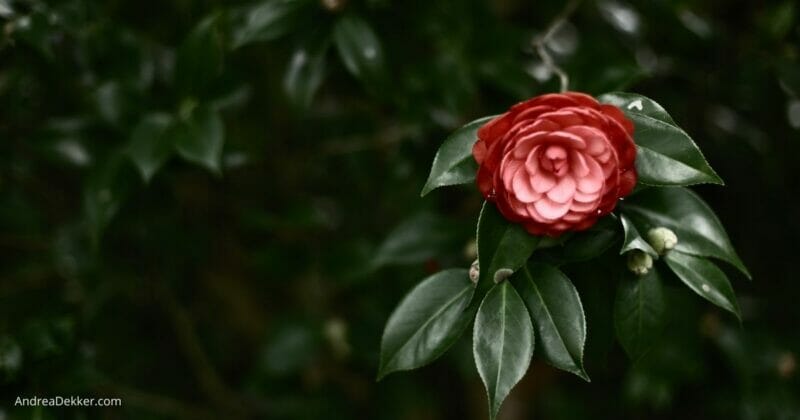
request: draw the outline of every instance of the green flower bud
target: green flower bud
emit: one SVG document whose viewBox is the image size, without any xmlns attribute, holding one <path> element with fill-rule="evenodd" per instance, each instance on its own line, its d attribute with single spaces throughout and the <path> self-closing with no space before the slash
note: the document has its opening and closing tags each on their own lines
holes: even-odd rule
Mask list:
<svg viewBox="0 0 800 420">
<path fill-rule="evenodd" d="M 640 250 L 635 249 L 627 253 L 627 266 L 630 271 L 636 274 L 641 276 L 647 274 L 652 267 L 653 263 L 652 257 L 648 254 Z"/>
<path fill-rule="evenodd" d="M 506 268 L 501 268 L 496 271 L 494 277 L 494 281 L 495 283 L 499 283 L 503 281 L 509 277 L 514 273 L 512 269 Z"/>
<path fill-rule="evenodd" d="M 671 230 L 665 227 L 658 227 L 649 230 L 647 234 L 647 241 L 659 255 L 663 255 L 677 245 L 678 239 L 675 233 Z"/>
</svg>

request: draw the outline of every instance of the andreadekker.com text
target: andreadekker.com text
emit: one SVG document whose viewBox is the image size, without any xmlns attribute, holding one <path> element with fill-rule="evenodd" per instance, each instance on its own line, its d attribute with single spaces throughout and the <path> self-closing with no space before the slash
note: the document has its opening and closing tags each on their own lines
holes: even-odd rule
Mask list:
<svg viewBox="0 0 800 420">
<path fill-rule="evenodd" d="M 93 398 L 73 396 L 65 397 L 60 396 L 48 397 L 40 397 L 36 396 L 30 397 L 22 397 L 18 396 L 15 401 L 14 405 L 18 406 L 35 407 L 39 406 L 46 407 L 113 407 L 122 406 L 122 398 Z"/>
</svg>

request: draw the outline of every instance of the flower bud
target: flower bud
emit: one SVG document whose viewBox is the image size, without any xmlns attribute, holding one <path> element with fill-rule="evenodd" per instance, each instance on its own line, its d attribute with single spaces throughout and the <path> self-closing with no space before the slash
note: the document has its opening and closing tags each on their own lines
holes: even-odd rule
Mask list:
<svg viewBox="0 0 800 420">
<path fill-rule="evenodd" d="M 479 277 L 479 263 L 477 259 L 471 264 L 469 271 L 469 276 L 472 283 L 477 284 Z"/>
<path fill-rule="evenodd" d="M 499 283 L 503 281 L 509 277 L 514 273 L 512 269 L 506 268 L 501 268 L 496 271 L 494 277 L 494 281 L 495 283 Z"/>
<path fill-rule="evenodd" d="M 649 230 L 647 234 L 647 241 L 659 255 L 663 255 L 677 245 L 678 239 L 675 233 L 671 230 L 665 227 L 658 227 Z"/>
<path fill-rule="evenodd" d="M 648 254 L 638 249 L 634 249 L 627 253 L 627 266 L 630 271 L 641 276 L 647 274 L 653 265 L 652 257 Z"/>
<path fill-rule="evenodd" d="M 336 358 L 343 359 L 347 357 L 351 352 L 351 348 L 347 338 L 347 333 L 348 327 L 346 322 L 340 318 L 336 317 L 326 321 L 323 327 L 323 333 L 329 343 Z"/>
</svg>

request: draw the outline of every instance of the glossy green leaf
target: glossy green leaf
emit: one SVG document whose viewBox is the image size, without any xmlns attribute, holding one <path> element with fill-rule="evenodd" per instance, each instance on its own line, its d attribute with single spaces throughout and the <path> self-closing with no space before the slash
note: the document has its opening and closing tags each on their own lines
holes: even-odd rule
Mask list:
<svg viewBox="0 0 800 420">
<path fill-rule="evenodd" d="M 381 77 L 384 70 L 384 60 L 382 47 L 378 38 L 370 25 L 358 15 L 348 14 L 339 18 L 334 27 L 333 37 L 341 59 L 348 71 L 357 78 L 366 81 L 372 82 L 376 81 Z"/>
<path fill-rule="evenodd" d="M 549 363 L 558 368 L 575 374 L 587 381 L 590 381 L 583 365 L 583 356 L 586 337 L 586 321 L 580 297 L 572 282 L 558 269 L 550 265 L 538 263 L 529 263 L 517 272 L 513 278 L 513 283 L 529 310 L 538 340 L 538 348 L 541 356 Z"/>
<path fill-rule="evenodd" d="M 261 373 L 274 377 L 286 377 L 290 375 L 299 374 L 302 369 L 308 365 L 319 352 L 322 343 L 319 328 L 308 324 L 292 320 L 280 324 L 269 335 L 259 357 L 257 369 Z"/>
<path fill-rule="evenodd" d="M 587 230 L 582 232 L 577 232 L 564 242 L 562 256 L 564 260 L 569 262 L 590 260 L 600 256 L 619 241 L 620 235 L 618 223 L 614 215 L 609 215 L 596 222 L 594 226 Z"/>
<path fill-rule="evenodd" d="M 658 258 L 658 254 L 641 235 L 631 220 L 622 213 L 619 217 L 624 230 L 624 239 L 620 254 L 622 254 L 635 249 L 640 250 L 650 255 L 655 258 Z"/>
<path fill-rule="evenodd" d="M 450 269 L 435 274 L 422 281 L 404 298 L 391 315 L 384 329 L 381 346 L 380 366 L 378 380 L 394 371 L 414 369 L 429 363 L 436 359 L 454 343 L 473 318 L 474 311 L 466 311 L 475 289 L 466 269 Z"/>
<path fill-rule="evenodd" d="M 329 43 L 327 39 L 319 39 L 315 37 L 301 44 L 293 53 L 283 81 L 283 87 L 289 97 L 294 104 L 306 109 L 311 103 L 315 94 L 321 85 L 325 74 L 325 58 Z"/>
<path fill-rule="evenodd" d="M 403 221 L 388 234 L 386 238 L 378 247 L 371 264 L 375 268 L 388 265 L 416 264 L 445 253 L 464 240 L 458 233 L 457 225 L 447 218 L 428 213 L 419 213 Z"/>
<path fill-rule="evenodd" d="M 34 48 L 48 60 L 52 60 L 55 58 L 53 36 L 55 29 L 51 20 L 47 13 L 43 11 L 36 11 L 25 16 L 18 18 L 14 27 L 14 37 Z"/>
<path fill-rule="evenodd" d="M 529 367 L 534 348 L 534 333 L 530 316 L 523 301 L 509 281 L 504 281 L 492 287 L 483 300 L 478 311 L 473 332 L 473 353 L 477 369 L 486 388 L 491 419 L 495 418 L 503 401 L 508 395 L 513 387 L 522 379 Z"/>
<path fill-rule="evenodd" d="M 608 267 L 595 261 L 583 263 L 566 265 L 562 269 L 578 291 L 587 321 L 587 336 L 584 348 L 584 358 L 583 363 L 584 369 L 594 372 L 608 371 L 607 357 L 615 341 L 613 313 L 616 280 L 612 270 Z M 618 259 L 609 258 L 610 262 Z"/>
<path fill-rule="evenodd" d="M 180 90 L 184 93 L 198 93 L 208 86 L 214 79 L 221 75 L 223 69 L 224 47 L 222 37 L 218 25 L 218 18 L 216 14 L 202 20 L 195 26 L 177 50 L 176 55 L 176 70 L 175 81 Z"/>
<path fill-rule="evenodd" d="M 666 254 L 664 259 L 669 267 L 677 276 L 683 282 L 697 294 L 716 305 L 734 314 L 737 318 L 741 318 L 735 294 L 727 276 L 714 264 L 704 258 L 683 253 L 673 250 Z"/>
<path fill-rule="evenodd" d="M 238 48 L 253 42 L 273 40 L 282 36 L 295 29 L 302 15 L 305 6 L 313 3 L 308 0 L 265 0 L 250 6 L 242 8 L 234 12 L 233 17 L 232 48 Z"/>
<path fill-rule="evenodd" d="M 427 182 L 420 193 L 422 197 L 438 187 L 474 182 L 478 166 L 473 157 L 472 152 L 473 145 L 477 140 L 477 132 L 479 128 L 496 116 L 488 116 L 473 121 L 460 128 L 447 137 L 436 153 Z"/>
<path fill-rule="evenodd" d="M 113 153 L 92 169 L 88 176 L 84 187 L 83 206 L 86 223 L 93 246 L 97 247 L 105 229 L 117 213 L 125 199 L 129 196 L 137 177 L 131 166 L 127 164 L 127 158 L 121 153 Z"/>
<path fill-rule="evenodd" d="M 676 125 L 665 109 L 651 99 L 636 94 L 616 92 L 600 95 L 599 100 L 620 107 L 635 126 L 634 138 L 638 147 L 636 167 L 640 183 L 658 186 L 682 186 L 702 183 L 723 184 L 723 182 L 709 165 L 697 146 L 688 134 Z"/>
<path fill-rule="evenodd" d="M 654 343 L 661 332 L 665 322 L 665 298 L 661 279 L 657 271 L 654 267 L 645 276 L 637 276 L 627 270 L 623 272 L 619 282 L 614 305 L 614 323 L 617 336 L 620 343 L 631 359 L 637 360 L 644 356 Z"/>
<path fill-rule="evenodd" d="M 188 161 L 202 166 L 215 173 L 219 173 L 224 141 L 224 126 L 221 118 L 218 113 L 210 107 L 201 105 L 195 108 L 177 124 L 172 133 L 178 154 Z"/>
<path fill-rule="evenodd" d="M 643 233 L 654 227 L 666 227 L 674 231 L 679 239 L 675 250 L 694 255 L 717 258 L 732 264 L 749 278 L 749 273 L 734 249 L 722 224 L 708 205 L 691 190 L 683 188 L 650 188 L 627 198 L 622 205 L 622 212 L 632 220 Z"/>
<path fill-rule="evenodd" d="M 128 150 L 128 154 L 140 173 L 144 181 L 148 182 L 169 158 L 173 150 L 173 144 L 169 132 L 173 119 L 169 114 L 159 113 L 145 115 L 133 130 Z"/>
<path fill-rule="evenodd" d="M 10 0 L 0 0 L 0 17 L 7 19 L 9 19 L 13 17 L 15 13 L 14 9 L 11 7 Z"/>
<path fill-rule="evenodd" d="M 479 288 L 486 291 L 491 284 L 509 276 L 524 265 L 535 249 L 540 240 L 540 237 L 532 235 L 519 225 L 508 221 L 499 213 L 493 203 L 485 202 L 478 220 L 477 238 L 479 267 L 480 271 Z"/>
<path fill-rule="evenodd" d="M 130 98 L 121 84 L 117 82 L 113 81 L 101 84 L 93 93 L 92 98 L 96 108 L 97 112 L 106 123 L 116 126 L 122 125 L 124 116 L 130 112 Z"/>
</svg>

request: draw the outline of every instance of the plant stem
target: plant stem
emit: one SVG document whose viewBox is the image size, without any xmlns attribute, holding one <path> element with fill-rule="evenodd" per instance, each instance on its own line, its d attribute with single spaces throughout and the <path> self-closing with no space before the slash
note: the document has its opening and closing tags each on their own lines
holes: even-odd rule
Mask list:
<svg viewBox="0 0 800 420">
<path fill-rule="evenodd" d="M 548 69 L 559 77 L 560 85 L 560 91 L 564 92 L 568 90 L 569 82 L 569 78 L 567 74 L 562 68 L 557 65 L 547 49 L 547 43 L 572 14 L 580 3 L 580 0 L 570 0 L 565 6 L 563 10 L 557 15 L 547 28 L 543 35 L 536 37 L 533 41 L 533 45 L 544 64 Z"/>
</svg>

